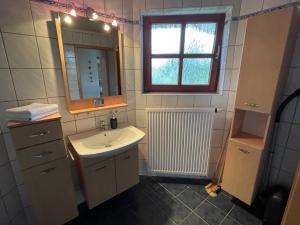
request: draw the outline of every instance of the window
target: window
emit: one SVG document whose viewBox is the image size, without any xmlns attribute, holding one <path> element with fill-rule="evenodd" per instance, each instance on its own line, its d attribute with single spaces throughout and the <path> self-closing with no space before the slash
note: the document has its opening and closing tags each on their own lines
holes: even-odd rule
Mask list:
<svg viewBox="0 0 300 225">
<path fill-rule="evenodd" d="M 217 88 L 220 59 L 220 50 L 223 32 L 225 14 L 203 14 L 201 15 L 155 16 L 144 16 L 143 21 L 143 33 L 144 39 L 143 50 L 144 62 L 143 60 L 144 83 L 144 92 L 151 92 L 215 92 Z"/>
</svg>

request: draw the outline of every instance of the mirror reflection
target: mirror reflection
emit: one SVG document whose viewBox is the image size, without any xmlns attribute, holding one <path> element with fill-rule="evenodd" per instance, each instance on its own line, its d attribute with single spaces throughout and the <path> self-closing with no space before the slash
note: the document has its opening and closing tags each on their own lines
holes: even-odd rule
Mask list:
<svg viewBox="0 0 300 225">
<path fill-rule="evenodd" d="M 62 38 L 64 50 L 64 56 L 68 82 L 69 94 L 71 100 L 99 98 L 106 96 L 115 96 L 121 94 L 119 80 L 120 75 L 118 30 L 112 27 L 108 30 L 104 28 L 104 23 L 97 21 L 90 21 L 89 19 L 82 17 L 77 17 L 72 20 L 72 23 L 69 23 L 64 20 L 61 21 Z"/>
</svg>

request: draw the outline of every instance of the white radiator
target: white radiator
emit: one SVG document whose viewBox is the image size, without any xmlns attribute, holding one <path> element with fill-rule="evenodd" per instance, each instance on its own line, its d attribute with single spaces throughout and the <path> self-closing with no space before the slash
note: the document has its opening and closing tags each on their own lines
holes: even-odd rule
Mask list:
<svg viewBox="0 0 300 225">
<path fill-rule="evenodd" d="M 193 177 L 204 176 L 208 175 L 211 141 L 215 108 L 166 109 L 160 109 L 147 109 L 148 141 L 149 172 L 153 175 L 174 176 Z"/>
</svg>

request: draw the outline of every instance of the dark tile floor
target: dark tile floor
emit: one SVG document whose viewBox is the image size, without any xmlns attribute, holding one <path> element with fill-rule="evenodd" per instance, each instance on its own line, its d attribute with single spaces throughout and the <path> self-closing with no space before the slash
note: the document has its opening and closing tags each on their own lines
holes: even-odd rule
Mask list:
<svg viewBox="0 0 300 225">
<path fill-rule="evenodd" d="M 140 184 L 133 188 L 100 205 L 92 210 L 88 210 L 85 204 L 80 206 L 80 216 L 65 225 L 208 225 L 260 225 L 260 220 L 243 209 L 233 203 L 230 196 L 223 191 L 215 198 L 209 197 L 204 190 L 204 185 L 197 185 L 170 183 L 160 183 L 151 178 L 142 177 Z"/>
</svg>

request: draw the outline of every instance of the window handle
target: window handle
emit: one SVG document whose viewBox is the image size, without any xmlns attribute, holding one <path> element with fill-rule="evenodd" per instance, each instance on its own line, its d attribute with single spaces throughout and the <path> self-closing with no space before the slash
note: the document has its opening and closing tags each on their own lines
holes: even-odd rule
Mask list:
<svg viewBox="0 0 300 225">
<path fill-rule="evenodd" d="M 216 60 L 219 59 L 220 53 L 220 44 L 217 48 L 217 50 L 215 58 Z"/>
</svg>

